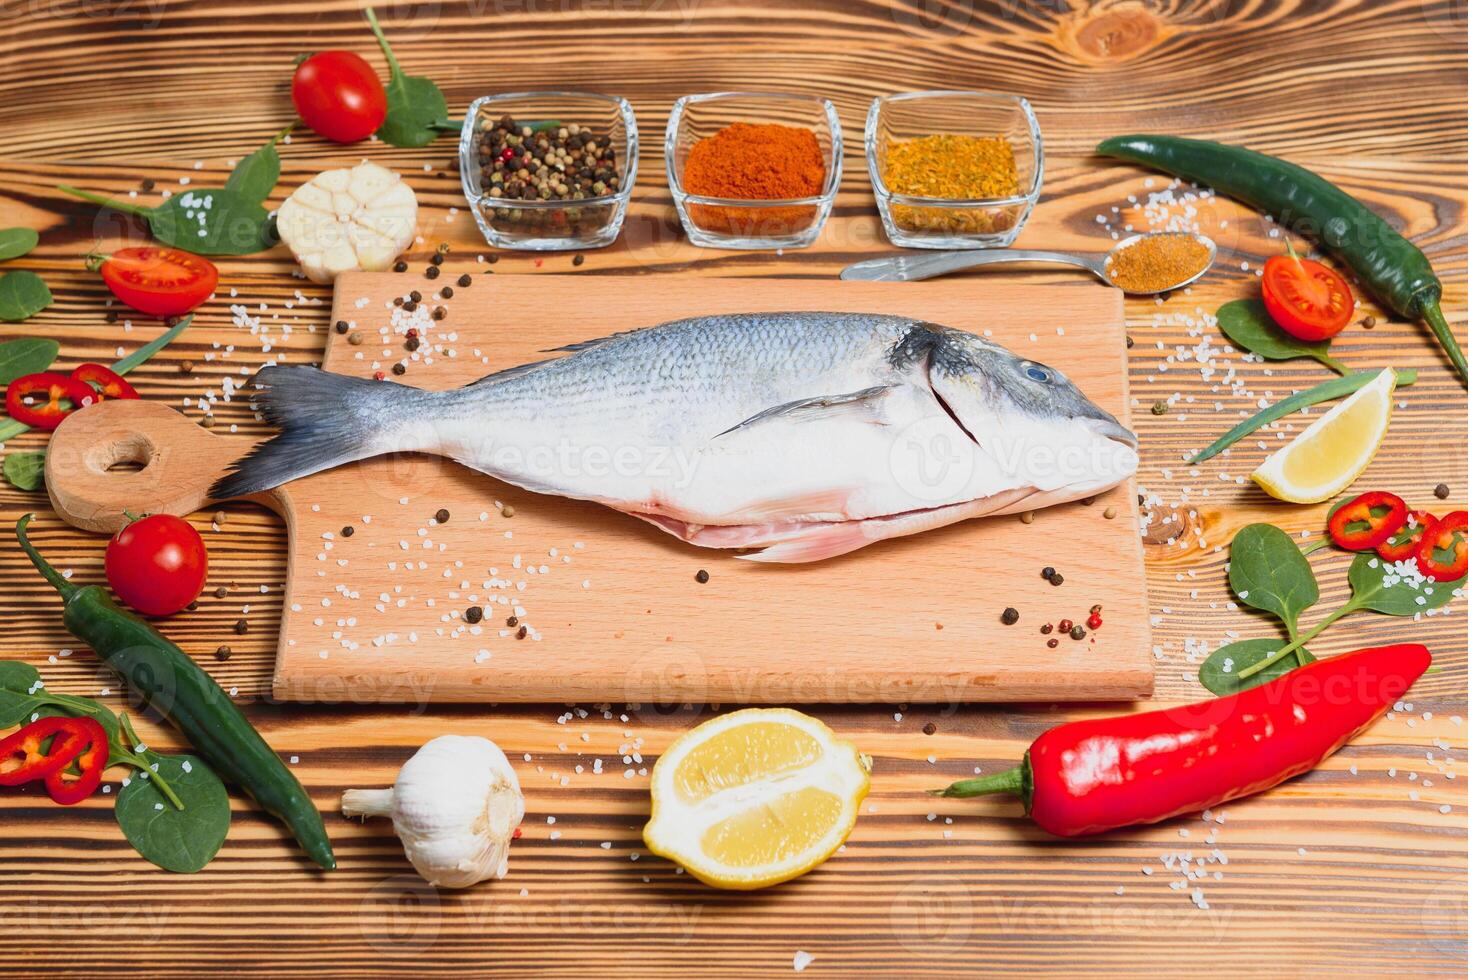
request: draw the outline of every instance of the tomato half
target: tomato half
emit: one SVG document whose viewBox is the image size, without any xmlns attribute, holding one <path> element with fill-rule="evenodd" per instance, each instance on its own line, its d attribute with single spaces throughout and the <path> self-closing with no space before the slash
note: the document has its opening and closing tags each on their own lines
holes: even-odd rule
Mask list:
<svg viewBox="0 0 1468 980">
<path fill-rule="evenodd" d="M 1431 533 L 1431 529 L 1439 520 L 1431 513 L 1419 510 L 1410 510 L 1404 525 L 1376 546 L 1376 553 L 1386 561 L 1397 562 L 1412 560 L 1418 549 L 1419 543 L 1424 536 Z"/>
<path fill-rule="evenodd" d="M 387 102 L 384 88 L 375 71 L 361 56 L 349 51 L 331 50 L 315 54 L 301 63 L 292 78 L 291 97 L 297 111 L 306 125 L 321 136 L 338 143 L 352 143 L 366 138 L 378 129 L 386 118 Z"/>
<path fill-rule="evenodd" d="M 1340 547 L 1355 551 L 1372 550 L 1397 532 L 1407 520 L 1408 510 L 1404 501 L 1397 495 L 1381 490 L 1361 494 L 1335 509 L 1330 515 L 1327 524 L 1330 537 Z"/>
<path fill-rule="evenodd" d="M 185 608 L 201 593 L 207 574 L 207 552 L 200 536 L 189 523 L 171 515 L 151 515 L 132 522 L 121 529 L 108 543 L 104 563 L 107 579 L 114 592 L 126 603 L 146 615 L 161 616 L 173 614 Z"/>
<path fill-rule="evenodd" d="M 1263 300 L 1269 315 L 1286 332 L 1301 340 L 1316 341 L 1332 338 L 1345 327 L 1354 313 L 1354 299 L 1346 280 L 1329 267 L 1316 261 L 1288 255 L 1271 257 L 1265 264 L 1262 278 Z"/>
<path fill-rule="evenodd" d="M 1419 569 L 1425 576 L 1438 581 L 1454 581 L 1468 575 L 1468 511 L 1453 511 L 1437 521 L 1420 540 L 1415 558 Z"/>
<path fill-rule="evenodd" d="M 57 428 L 64 419 L 74 411 L 99 401 L 101 397 L 88 385 L 58 372 L 40 372 L 18 378 L 7 386 L 5 401 L 7 414 L 16 421 L 33 428 L 49 430 Z"/>
<path fill-rule="evenodd" d="M 202 257 L 173 248 L 153 246 L 123 248 L 106 258 L 100 268 L 101 275 L 113 294 L 125 304 L 141 312 L 156 316 L 174 316 L 186 313 L 201 305 L 214 291 L 218 281 L 218 270 L 212 263 Z"/>
<path fill-rule="evenodd" d="M 111 369 L 103 365 L 88 362 L 80 365 L 71 372 L 70 378 L 85 383 L 95 388 L 99 394 L 98 400 L 115 399 L 136 399 L 140 397 L 132 385 Z"/>
</svg>

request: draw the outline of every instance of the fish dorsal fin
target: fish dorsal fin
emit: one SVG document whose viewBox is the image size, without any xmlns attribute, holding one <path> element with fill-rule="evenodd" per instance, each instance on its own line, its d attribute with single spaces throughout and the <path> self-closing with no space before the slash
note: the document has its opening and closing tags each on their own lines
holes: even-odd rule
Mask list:
<svg viewBox="0 0 1468 980">
<path fill-rule="evenodd" d="M 468 387 L 510 381 L 532 372 L 554 362 L 558 358 L 552 358 L 518 365 L 508 368 L 484 376 L 463 386 Z"/>
<path fill-rule="evenodd" d="M 591 349 L 652 328 L 641 327 L 630 330 L 616 332 L 608 335 L 543 350 L 542 353 L 573 353 Z"/>
<path fill-rule="evenodd" d="M 716 438 L 750 427 L 764 421 L 780 418 L 792 421 L 808 421 L 853 413 L 865 416 L 865 420 L 875 424 L 885 424 L 876 409 L 877 403 L 884 394 L 898 386 L 891 384 L 883 384 L 847 393 L 817 396 L 785 403 L 766 409 L 719 433 Z"/>
<path fill-rule="evenodd" d="M 552 357 L 511 367 L 488 375 L 469 383 L 465 387 L 513 380 L 561 359 Z M 595 348 L 650 328 L 638 328 L 543 350 L 542 353 L 556 354 L 563 353 L 577 353 Z"/>
</svg>

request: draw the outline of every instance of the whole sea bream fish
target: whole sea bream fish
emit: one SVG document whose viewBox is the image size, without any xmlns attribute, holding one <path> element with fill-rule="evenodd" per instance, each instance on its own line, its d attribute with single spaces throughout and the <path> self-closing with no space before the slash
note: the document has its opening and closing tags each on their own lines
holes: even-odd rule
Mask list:
<svg viewBox="0 0 1468 980">
<path fill-rule="evenodd" d="M 1133 474 L 1137 438 L 1056 371 L 973 334 L 905 317 L 842 313 L 766 313 L 690 318 L 561 348 L 566 356 L 510 368 L 458 389 L 440 392 L 334 374 L 307 366 L 267 366 L 256 377 L 264 413 L 284 431 L 242 459 L 211 491 L 217 499 L 250 494 L 335 466 L 383 454 L 412 451 L 439 454 L 527 490 L 595 501 L 647 521 L 695 546 L 749 550 L 738 557 L 770 562 L 808 562 L 836 556 L 872 543 L 980 516 L 1020 512 L 1093 495 Z"/>
</svg>

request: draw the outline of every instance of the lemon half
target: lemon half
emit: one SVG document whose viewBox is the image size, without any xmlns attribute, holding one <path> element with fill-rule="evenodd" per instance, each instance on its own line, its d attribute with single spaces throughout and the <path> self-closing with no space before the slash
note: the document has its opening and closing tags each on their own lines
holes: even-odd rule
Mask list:
<svg viewBox="0 0 1468 980">
<path fill-rule="evenodd" d="M 657 761 L 651 777 L 652 814 L 642 836 L 652 852 L 676 862 L 706 884 L 731 889 L 757 889 L 795 878 L 822 863 L 844 843 L 854 826 L 860 801 L 869 793 L 871 760 L 816 719 L 789 709 L 745 709 L 710 720 L 679 738 Z"/>
<path fill-rule="evenodd" d="M 1252 474 L 1253 480 L 1270 495 L 1292 503 L 1316 503 L 1332 498 L 1348 487 L 1368 466 L 1384 439 L 1391 417 L 1396 376 L 1392 369 L 1383 369 L 1378 376 L 1318 419 L 1282 448 L 1267 458 Z"/>
</svg>

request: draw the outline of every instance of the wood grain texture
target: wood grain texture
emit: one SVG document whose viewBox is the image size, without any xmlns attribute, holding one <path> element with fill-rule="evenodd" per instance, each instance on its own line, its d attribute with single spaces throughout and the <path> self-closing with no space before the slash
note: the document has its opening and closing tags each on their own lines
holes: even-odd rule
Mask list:
<svg viewBox="0 0 1468 980">
<path fill-rule="evenodd" d="M 1406 706 L 1309 776 L 1226 810 L 1224 825 L 1189 819 L 1082 843 L 1045 840 L 1002 800 L 935 806 L 921 790 L 1013 762 L 1046 726 L 1114 707 L 856 706 L 812 709 L 876 758 L 872 797 L 846 850 L 813 875 L 758 896 L 714 893 L 639 851 L 647 804 L 643 766 L 715 705 L 676 710 L 618 704 L 558 724 L 566 706 L 306 706 L 272 703 L 270 679 L 286 572 L 284 526 L 262 507 L 233 504 L 194 517 L 211 547 L 211 581 L 198 609 L 167 627 L 237 698 L 328 811 L 347 786 L 385 785 L 414 747 L 445 730 L 492 736 L 520 766 L 530 812 L 506 882 L 459 895 L 418 887 L 386 826 L 329 820 L 343 870 L 320 877 L 249 802 L 236 800 L 236 823 L 218 861 L 198 877 L 172 878 L 142 863 L 120 838 L 105 797 L 63 813 L 29 791 L 0 794 L 0 913 L 16 940 L 0 971 L 9 975 L 480 976 L 719 976 L 785 973 L 797 948 L 816 954 L 807 975 L 1133 975 L 1205 968 L 1221 975 L 1462 974 L 1468 962 L 1468 800 L 1446 773 L 1463 747 L 1468 648 L 1455 614 L 1418 623 L 1359 613 L 1311 644 L 1321 655 L 1408 637 L 1430 644 L 1439 669 L 1419 682 Z M 854 135 L 873 95 L 932 86 L 1019 91 L 1035 104 L 1047 144 L 1046 190 L 1020 246 L 1101 250 L 1128 223 L 1145 228 L 1168 180 L 1088 156 L 1100 137 L 1145 129 L 1243 142 L 1317 169 L 1378 209 L 1427 251 L 1445 282 L 1449 319 L 1468 325 L 1468 131 L 1463 127 L 1468 23 L 1453 0 L 1048 3 L 649 2 L 620 5 L 423 3 L 379 9 L 406 69 L 438 78 L 455 110 L 491 90 L 575 86 L 626 95 L 638 111 L 646 150 L 623 239 L 573 267 L 571 255 L 504 256 L 491 267 L 461 202 L 451 138 L 417 152 L 367 144 L 345 150 L 302 133 L 284 148 L 285 174 L 273 202 L 318 170 L 366 156 L 405 172 L 424 205 L 416 263 L 447 241 L 454 262 L 483 271 L 678 276 L 832 277 L 845 262 L 886 252 L 856 140 L 850 140 L 837 208 L 817 244 L 797 254 L 707 252 L 683 243 L 661 174 L 662 120 L 678 95 L 729 88 L 785 88 L 830 96 Z M 285 124 L 290 59 L 305 48 L 352 47 L 380 64 L 352 2 L 81 4 L 39 1 L 9 9 L 0 38 L 1 213 L 42 232 L 41 248 L 15 265 L 43 273 L 58 301 L 21 330 L 62 340 L 64 366 L 133 349 L 163 329 L 151 320 L 106 323 L 103 286 L 80 268 L 84 251 L 142 235 L 54 192 L 60 181 L 125 195 L 149 177 L 159 190 L 220 184 L 230 164 Z M 1325 378 L 1309 361 L 1262 365 L 1228 350 L 1205 316 L 1252 289 L 1257 266 L 1281 247 L 1268 222 L 1223 200 L 1191 201 L 1220 245 L 1220 266 L 1185 295 L 1127 303 L 1130 379 L 1143 451 L 1141 478 L 1157 704 L 1195 699 L 1203 649 L 1272 629 L 1270 622 L 1228 606 L 1225 543 L 1253 519 L 1318 534 L 1324 508 L 1282 507 L 1239 481 L 1278 439 L 1270 431 L 1193 470 L 1181 461 L 1258 404 Z M 199 419 L 198 396 L 216 391 L 215 433 L 261 439 L 269 430 L 220 388 L 272 358 L 315 363 L 325 348 L 330 291 L 289 277 L 289 256 L 281 250 L 221 263 L 221 296 L 166 353 L 131 376 L 147 397 Z M 1362 484 L 1387 486 L 1422 504 L 1445 481 L 1454 507 L 1468 495 L 1465 395 L 1420 325 L 1391 321 L 1365 300 L 1375 328 L 1352 327 L 1336 345 L 1350 366 L 1410 365 L 1423 370 Z M 93 695 L 114 682 L 62 632 L 57 606 L 14 547 L 0 546 L 0 649 L 38 664 L 54 688 Z M 41 508 L 33 538 L 79 581 L 101 578 L 101 539 L 63 526 L 37 497 L 0 487 L 0 519 Z M 1188 883 L 1161 857 L 1217 847 L 1229 858 Z M 1317 556 L 1324 597 L 1307 624 L 1345 596 L 1345 561 Z M 247 304 L 265 332 L 235 324 L 226 303 Z M 1070 284 L 1070 273 L 1034 272 L 1005 278 Z M 498 319 L 506 334 L 531 329 L 513 308 Z M 150 724 L 144 738 L 168 745 L 169 734 Z M 234 648 L 227 663 L 208 656 L 222 642 Z M 5 448 L 39 447 L 34 433 Z"/>
</svg>

